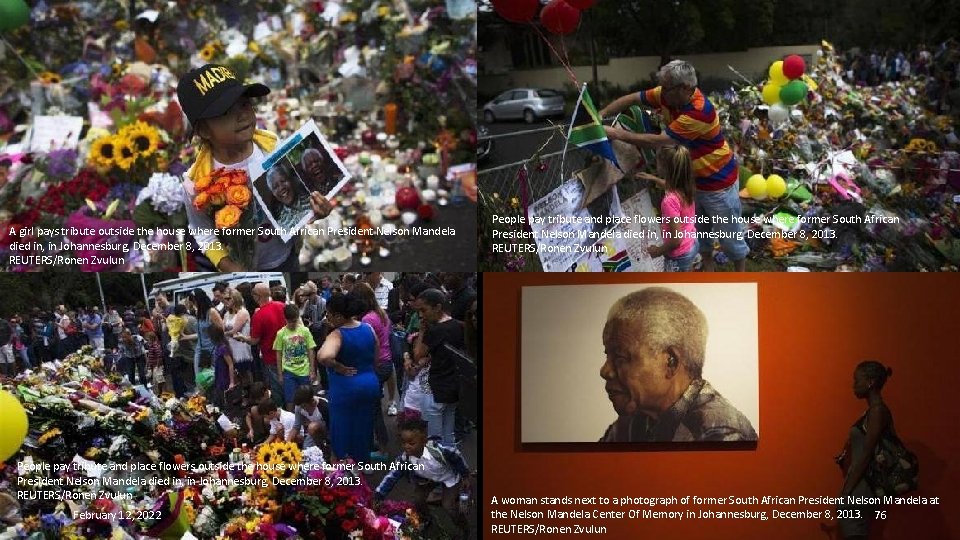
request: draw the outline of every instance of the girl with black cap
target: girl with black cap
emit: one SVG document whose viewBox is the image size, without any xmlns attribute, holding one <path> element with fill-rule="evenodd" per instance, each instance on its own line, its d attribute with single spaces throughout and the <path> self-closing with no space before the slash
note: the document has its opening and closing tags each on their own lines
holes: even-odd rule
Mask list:
<svg viewBox="0 0 960 540">
<path fill-rule="evenodd" d="M 262 97 L 269 93 L 270 89 L 261 83 L 243 84 L 228 67 L 210 64 L 186 73 L 177 86 L 178 99 L 194 133 L 200 140 L 196 154 L 196 160 L 187 172 L 184 183 L 185 205 L 191 232 L 206 256 L 221 271 L 265 270 L 298 271 L 298 256 L 297 241 L 283 242 L 278 235 L 267 235 L 249 244 L 256 247 L 253 259 L 254 268 L 245 268 L 238 262 L 239 254 L 231 254 L 211 231 L 215 229 L 213 217 L 194 208 L 195 183 L 219 168 L 247 170 L 249 164 L 263 160 L 277 145 L 277 136 L 267 131 L 257 129 L 253 98 Z M 254 202 L 245 211 L 240 223 L 245 228 L 269 227 L 262 211 Z M 310 194 L 310 206 L 319 219 L 329 214 L 332 208 L 328 200 L 316 191 Z M 248 179 L 252 190 L 252 180 Z"/>
</svg>

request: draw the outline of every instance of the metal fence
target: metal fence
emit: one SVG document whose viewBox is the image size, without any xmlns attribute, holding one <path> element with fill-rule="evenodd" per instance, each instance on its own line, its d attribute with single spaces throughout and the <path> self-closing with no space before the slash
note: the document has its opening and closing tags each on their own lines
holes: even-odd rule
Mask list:
<svg viewBox="0 0 960 540">
<path fill-rule="evenodd" d="M 478 189 L 484 197 L 492 197 L 496 193 L 501 200 L 509 201 L 515 198 L 522 199 L 519 171 L 526 165 L 529 203 L 533 202 L 547 194 L 573 175 L 575 171 L 582 169 L 592 154 L 575 146 L 568 146 L 565 158 L 562 150 L 539 156 L 539 160 L 527 160 L 478 170 Z M 490 140 L 494 140 L 494 148 L 508 143 L 510 138 L 557 130 L 556 126 L 490 136 L 481 138 L 479 142 Z"/>
</svg>

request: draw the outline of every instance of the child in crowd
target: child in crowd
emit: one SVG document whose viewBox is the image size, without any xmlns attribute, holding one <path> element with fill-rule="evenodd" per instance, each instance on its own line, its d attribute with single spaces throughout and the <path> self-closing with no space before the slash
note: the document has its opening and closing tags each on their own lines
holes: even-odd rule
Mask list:
<svg viewBox="0 0 960 540">
<path fill-rule="evenodd" d="M 295 420 L 292 439 L 287 440 L 302 443 L 301 448 L 307 448 L 313 446 L 322 446 L 326 438 L 326 425 L 320 405 L 320 401 L 314 394 L 312 387 L 308 386 L 301 386 L 296 391 L 293 398 Z"/>
<path fill-rule="evenodd" d="M 384 499 L 403 476 L 409 475 L 415 484 L 414 504 L 419 508 L 424 507 L 431 492 L 439 486 L 441 490 L 441 505 L 450 517 L 455 520 L 463 533 L 466 529 L 466 520 L 459 510 L 459 496 L 461 489 L 469 489 L 470 481 L 470 472 L 463 457 L 455 447 L 448 447 L 427 438 L 427 423 L 415 413 L 405 412 L 398 416 L 399 437 L 401 442 L 402 453 L 396 460 L 396 465 L 383 479 L 375 491 L 374 496 L 377 504 Z"/>
<path fill-rule="evenodd" d="M 214 217 L 195 207 L 196 183 L 205 181 L 215 169 L 239 169 L 247 172 L 248 164 L 257 163 L 276 148 L 278 138 L 275 134 L 257 129 L 254 99 L 267 95 L 271 90 L 261 83 L 245 84 L 226 66 L 208 64 L 184 74 L 177 87 L 178 99 L 192 131 L 201 142 L 197 145 L 196 160 L 186 174 L 184 185 L 187 215 L 191 229 L 201 231 L 215 231 Z M 271 235 L 268 239 L 253 243 L 256 247 L 253 259 L 254 268 L 244 268 L 240 263 L 241 257 L 226 250 L 213 232 L 195 233 L 196 239 L 201 246 L 210 246 L 204 253 L 216 268 L 222 271 L 261 270 L 298 271 L 299 240 L 283 242 L 278 235 Z M 327 217 L 333 207 L 320 192 L 312 192 L 309 198 L 310 206 L 317 218 Z M 241 226 L 270 225 L 253 204 L 241 219 Z M 247 185 L 253 190 L 253 180 L 248 173 Z"/>
<path fill-rule="evenodd" d="M 236 374 L 232 355 L 223 328 L 213 324 L 207 327 L 207 334 L 214 346 L 213 358 L 214 378 L 212 392 L 214 404 L 222 409 L 224 405 L 224 393 L 236 386 Z"/>
<path fill-rule="evenodd" d="M 198 394 L 209 398 L 211 394 L 211 389 L 213 386 L 215 374 L 212 365 L 212 355 L 207 351 L 201 351 L 199 359 L 199 370 L 195 377 L 195 382 Z"/>
<path fill-rule="evenodd" d="M 165 391 L 165 384 L 163 356 L 163 352 L 158 338 L 155 332 L 147 332 L 144 336 L 146 340 L 146 356 L 147 378 L 153 386 L 154 394 L 159 395 Z"/>
<path fill-rule="evenodd" d="M 269 434 L 265 442 L 269 443 L 286 440 L 289 435 L 294 431 L 295 421 L 295 414 L 278 407 L 273 401 L 268 398 L 262 400 L 258 405 L 258 411 L 262 416 L 270 425 Z"/>
<path fill-rule="evenodd" d="M 662 146 L 657 153 L 657 172 L 660 177 L 640 172 L 635 178 L 653 181 L 666 190 L 661 205 L 661 216 L 666 219 L 662 225 L 664 244 L 648 246 L 647 251 L 652 257 L 664 256 L 665 271 L 691 271 L 698 252 L 695 222 L 695 179 L 689 150 L 684 145 Z"/>
<path fill-rule="evenodd" d="M 315 351 L 316 345 L 309 329 L 303 326 L 297 306 L 289 303 L 284 309 L 284 316 L 287 324 L 277 332 L 272 348 L 277 352 L 277 363 L 278 377 L 282 381 L 284 392 L 284 402 L 288 408 L 293 403 L 296 390 L 299 386 L 309 385 L 316 380 L 316 364 Z"/>
<path fill-rule="evenodd" d="M 142 336 L 133 334 L 130 330 L 126 329 L 122 331 L 119 343 L 121 369 L 127 373 L 130 383 L 136 385 L 136 375 L 139 374 L 139 384 L 147 386 L 146 367 L 146 356 L 145 343 Z"/>
<path fill-rule="evenodd" d="M 246 417 L 247 437 L 252 444 L 258 444 L 264 441 L 269 434 L 269 422 L 267 422 L 259 410 L 259 403 L 265 400 L 271 400 L 271 392 L 267 384 L 261 381 L 257 381 L 250 385 L 247 402 L 249 405 L 249 411 Z"/>
</svg>

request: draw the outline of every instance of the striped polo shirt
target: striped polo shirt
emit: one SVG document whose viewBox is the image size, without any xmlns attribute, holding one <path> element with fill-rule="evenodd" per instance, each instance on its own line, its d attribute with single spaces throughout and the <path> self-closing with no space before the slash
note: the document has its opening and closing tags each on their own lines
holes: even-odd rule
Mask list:
<svg viewBox="0 0 960 540">
<path fill-rule="evenodd" d="M 661 87 L 659 86 L 639 93 L 641 101 L 646 106 L 660 109 L 667 127 L 663 130 L 668 136 L 689 149 L 693 163 L 697 189 L 705 191 L 717 191 L 728 187 L 738 181 L 738 168 L 736 159 L 720 130 L 719 119 L 716 109 L 707 97 L 703 95 L 699 88 L 695 89 L 690 102 L 679 109 L 672 109 L 661 103 Z"/>
</svg>

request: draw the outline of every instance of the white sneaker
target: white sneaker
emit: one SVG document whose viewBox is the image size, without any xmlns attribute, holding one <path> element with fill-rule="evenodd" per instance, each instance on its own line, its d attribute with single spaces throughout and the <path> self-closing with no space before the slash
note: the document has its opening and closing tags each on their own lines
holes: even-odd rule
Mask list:
<svg viewBox="0 0 960 540">
<path fill-rule="evenodd" d="M 395 416 L 398 414 L 398 410 L 395 403 L 391 403 L 388 408 L 387 412 L 388 416 Z"/>
</svg>

